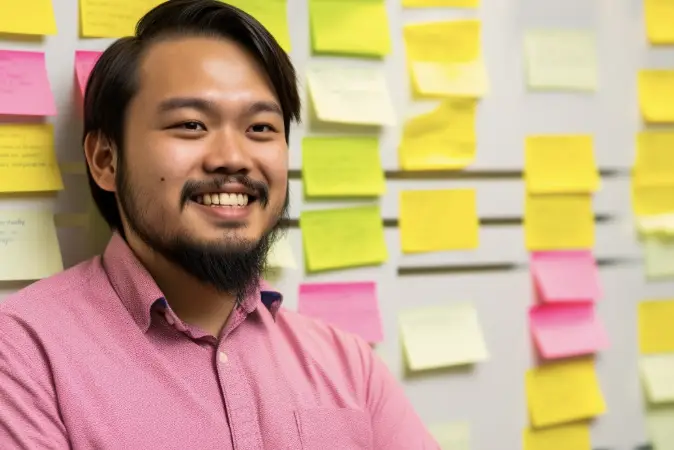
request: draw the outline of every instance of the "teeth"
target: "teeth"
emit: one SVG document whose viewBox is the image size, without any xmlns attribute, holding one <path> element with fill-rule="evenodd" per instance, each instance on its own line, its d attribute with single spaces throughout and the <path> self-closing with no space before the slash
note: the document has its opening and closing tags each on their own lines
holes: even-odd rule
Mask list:
<svg viewBox="0 0 674 450">
<path fill-rule="evenodd" d="M 214 193 L 208 194 L 201 195 L 196 198 L 196 202 L 207 206 L 222 206 L 241 207 L 246 206 L 249 202 L 249 197 L 247 194 L 235 193 Z"/>
</svg>

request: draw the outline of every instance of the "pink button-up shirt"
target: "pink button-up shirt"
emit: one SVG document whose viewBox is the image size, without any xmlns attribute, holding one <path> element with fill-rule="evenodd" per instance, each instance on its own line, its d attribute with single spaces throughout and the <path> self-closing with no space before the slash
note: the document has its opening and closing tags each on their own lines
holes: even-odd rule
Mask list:
<svg viewBox="0 0 674 450">
<path fill-rule="evenodd" d="M 0 304 L 0 449 L 127 449 L 140 450 L 163 449 L 311 450 L 370 449 L 395 450 L 439 449 L 406 398 L 400 386 L 363 340 L 280 307 L 281 295 L 264 287 L 234 310 L 220 337 L 214 337 L 183 322 L 172 312 L 157 285 L 121 237 L 115 233 L 102 257 L 98 257 L 23 289 Z"/>
</svg>

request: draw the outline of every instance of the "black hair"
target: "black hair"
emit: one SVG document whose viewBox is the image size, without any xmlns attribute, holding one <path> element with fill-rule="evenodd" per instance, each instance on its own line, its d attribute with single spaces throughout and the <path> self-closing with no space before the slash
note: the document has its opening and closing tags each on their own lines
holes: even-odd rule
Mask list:
<svg viewBox="0 0 674 450">
<path fill-rule="evenodd" d="M 274 89 L 283 113 L 286 141 L 288 141 L 291 121 L 299 121 L 301 105 L 295 70 L 288 56 L 264 26 L 242 10 L 218 0 L 169 0 L 152 9 L 138 21 L 134 36 L 120 38 L 104 51 L 92 70 L 85 92 L 83 109 L 84 117 L 83 144 L 90 133 L 97 133 L 116 147 L 119 166 L 123 165 L 124 145 L 123 141 L 125 117 L 130 102 L 138 91 L 138 71 L 145 51 L 158 40 L 183 36 L 205 36 L 229 39 L 244 47 L 261 65 Z M 112 230 L 122 231 L 122 223 L 116 200 L 115 193 L 100 188 L 93 178 L 87 164 L 87 174 L 92 197 L 99 211 Z"/>
</svg>

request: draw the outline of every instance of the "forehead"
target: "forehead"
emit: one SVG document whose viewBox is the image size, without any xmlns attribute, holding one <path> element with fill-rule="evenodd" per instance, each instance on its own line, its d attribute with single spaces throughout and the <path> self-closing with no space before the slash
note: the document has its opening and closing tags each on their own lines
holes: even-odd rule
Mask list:
<svg viewBox="0 0 674 450">
<path fill-rule="evenodd" d="M 139 68 L 139 95 L 162 97 L 170 95 L 199 95 L 212 97 L 216 101 L 218 96 L 233 96 L 275 99 L 272 86 L 263 68 L 248 51 L 236 42 L 223 38 L 199 37 L 182 37 L 163 40 L 152 44 L 145 53 Z"/>
</svg>

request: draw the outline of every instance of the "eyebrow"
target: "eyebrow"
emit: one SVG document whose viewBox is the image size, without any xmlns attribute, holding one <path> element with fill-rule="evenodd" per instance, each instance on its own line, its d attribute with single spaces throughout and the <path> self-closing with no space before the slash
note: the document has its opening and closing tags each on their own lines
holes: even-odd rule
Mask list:
<svg viewBox="0 0 674 450">
<path fill-rule="evenodd" d="M 219 115 L 216 105 L 211 101 L 196 97 L 176 97 L 167 99 L 161 102 L 158 107 L 159 112 L 163 113 L 175 110 L 188 108 L 197 110 L 207 114 Z M 267 112 L 276 114 L 283 117 L 283 113 L 281 108 L 275 101 L 256 101 L 248 107 L 246 114 L 251 116 L 260 113 Z"/>
</svg>

